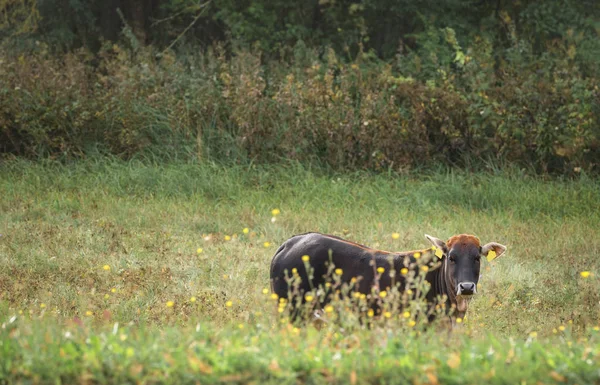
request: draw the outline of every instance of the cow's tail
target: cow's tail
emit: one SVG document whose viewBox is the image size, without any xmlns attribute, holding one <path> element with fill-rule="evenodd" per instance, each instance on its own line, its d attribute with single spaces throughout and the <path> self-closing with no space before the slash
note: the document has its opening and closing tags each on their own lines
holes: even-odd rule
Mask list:
<svg viewBox="0 0 600 385">
<path fill-rule="evenodd" d="M 284 242 L 276 251 L 272 259 L 270 270 L 270 284 L 272 294 L 274 291 L 274 269 L 276 264 L 276 260 L 280 254 L 282 252 L 285 250 L 287 243 L 288 242 Z"/>
</svg>

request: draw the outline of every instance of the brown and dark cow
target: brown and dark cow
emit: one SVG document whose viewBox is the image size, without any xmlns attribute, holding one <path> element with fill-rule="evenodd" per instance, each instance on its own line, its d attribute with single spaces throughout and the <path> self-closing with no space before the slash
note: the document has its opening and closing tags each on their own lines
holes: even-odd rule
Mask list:
<svg viewBox="0 0 600 385">
<path fill-rule="evenodd" d="M 431 267 L 425 275 L 425 279 L 431 286 L 426 295 L 427 302 L 433 305 L 438 297 L 446 298 L 445 309 L 455 317 L 464 317 L 471 297 L 476 293 L 480 272 L 481 258 L 492 259 L 501 255 L 506 251 L 506 247 L 493 241 L 482 246 L 478 238 L 472 235 L 462 234 L 451 237 L 446 242 L 428 235 L 424 235 L 434 246 L 428 249 L 405 252 L 391 252 L 373 249 L 335 236 L 312 232 L 293 236 L 280 246 L 272 259 L 270 273 L 272 292 L 287 300 L 291 289 L 288 282 L 293 270 L 300 279 L 297 287 L 293 289 L 298 291 L 290 303 L 295 309 L 300 302 L 298 298 L 305 302 L 303 294 L 323 285 L 331 279 L 332 269 L 331 264 L 342 271 L 341 283 L 355 282 L 357 291 L 366 295 L 372 293 L 373 287 L 377 285 L 380 290 L 389 289 L 393 283 L 399 286 L 399 291 L 405 291 L 407 274 L 401 274 L 403 268 L 414 270 L 419 269 L 419 265 L 428 261 Z M 313 270 L 312 279 L 309 279 L 302 256 L 309 255 L 309 263 Z M 385 269 L 381 275 L 377 273 L 378 266 Z M 330 300 L 329 296 L 319 305 L 323 306 Z M 428 317 L 430 321 L 436 317 L 432 315 Z"/>
</svg>

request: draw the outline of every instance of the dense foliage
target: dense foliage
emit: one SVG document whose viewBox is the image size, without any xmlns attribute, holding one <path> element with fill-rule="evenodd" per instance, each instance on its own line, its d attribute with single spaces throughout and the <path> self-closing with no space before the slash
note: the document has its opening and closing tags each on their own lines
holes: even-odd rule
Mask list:
<svg viewBox="0 0 600 385">
<path fill-rule="evenodd" d="M 569 173 L 598 170 L 600 155 L 600 3 L 593 1 L 473 1 L 421 2 L 380 0 L 291 2 L 285 1 L 193 1 L 189 0 L 33 1 L 0 1 L 0 36 L 4 37 L 0 54 L 0 153 L 39 157 L 73 157 L 101 151 L 127 157 L 142 153 L 158 156 L 187 157 L 191 154 L 236 162 L 272 162 L 284 158 L 321 163 L 337 169 L 406 169 L 436 163 L 464 166 L 515 162 L 536 172 Z"/>
</svg>

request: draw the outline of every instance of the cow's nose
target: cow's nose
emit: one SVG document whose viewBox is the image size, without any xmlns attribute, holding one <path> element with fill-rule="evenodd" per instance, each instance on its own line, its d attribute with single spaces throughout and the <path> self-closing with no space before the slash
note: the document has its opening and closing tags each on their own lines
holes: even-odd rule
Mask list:
<svg viewBox="0 0 600 385">
<path fill-rule="evenodd" d="M 471 295 L 475 294 L 476 290 L 476 286 L 475 283 L 471 282 L 460 282 L 458 286 L 458 295 Z"/>
</svg>

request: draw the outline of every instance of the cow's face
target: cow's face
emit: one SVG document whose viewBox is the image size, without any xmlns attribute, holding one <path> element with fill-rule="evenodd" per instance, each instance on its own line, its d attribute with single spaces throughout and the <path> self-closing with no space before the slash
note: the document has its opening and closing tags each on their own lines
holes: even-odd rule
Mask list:
<svg viewBox="0 0 600 385">
<path fill-rule="evenodd" d="M 463 234 L 451 237 L 446 243 L 432 236 L 426 235 L 426 236 L 436 248 L 442 250 L 443 254 L 441 258 L 445 259 L 442 267 L 445 280 L 454 291 L 458 298 L 468 298 L 477 293 L 477 285 L 480 273 L 481 259 L 484 258 L 491 260 L 505 253 L 506 247 L 500 244 L 493 242 L 481 246 L 478 238 L 472 235 Z"/>
</svg>

